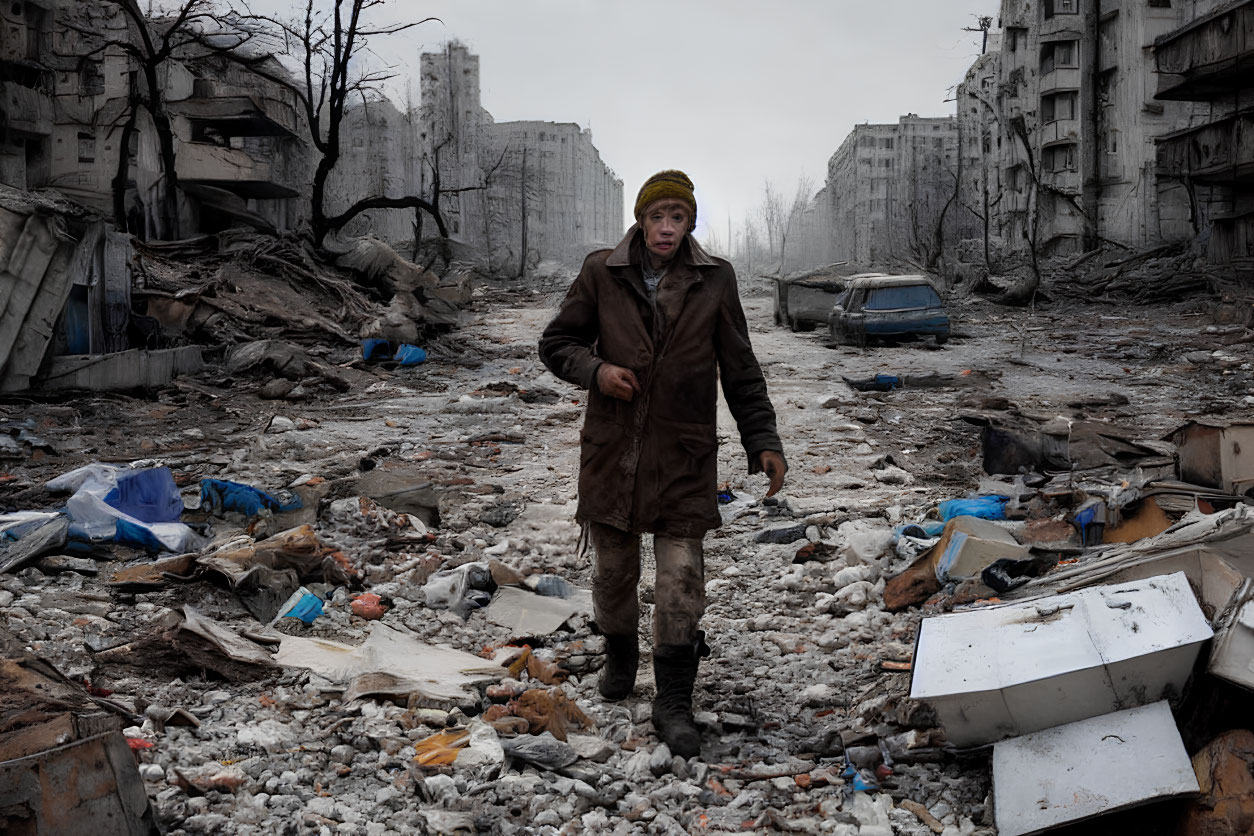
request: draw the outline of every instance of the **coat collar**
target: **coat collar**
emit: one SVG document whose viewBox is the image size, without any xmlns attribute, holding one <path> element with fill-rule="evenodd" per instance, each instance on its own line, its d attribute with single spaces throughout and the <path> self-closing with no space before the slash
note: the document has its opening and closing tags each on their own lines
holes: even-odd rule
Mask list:
<svg viewBox="0 0 1254 836">
<path fill-rule="evenodd" d="M 639 259 L 633 252 L 635 240 L 644 236 L 640 226 L 637 222 L 629 230 L 607 258 L 606 267 L 629 266 L 634 263 L 638 263 Z M 680 258 L 683 263 L 693 267 L 710 267 L 718 265 L 704 250 L 690 232 L 682 242 Z"/>
</svg>

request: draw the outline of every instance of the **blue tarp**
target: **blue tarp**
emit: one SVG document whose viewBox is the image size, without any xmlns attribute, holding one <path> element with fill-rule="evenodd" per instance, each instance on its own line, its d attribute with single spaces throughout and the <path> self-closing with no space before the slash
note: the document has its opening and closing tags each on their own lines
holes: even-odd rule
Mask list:
<svg viewBox="0 0 1254 836">
<path fill-rule="evenodd" d="M 201 509 L 216 516 L 226 512 L 234 512 L 253 517 L 263 510 L 268 510 L 272 513 L 280 513 L 299 509 L 304 507 L 300 497 L 294 495 L 286 501 L 252 486 L 224 480 L 212 479 L 203 479 L 201 483 Z"/>
<path fill-rule="evenodd" d="M 1008 501 L 1009 497 L 998 495 L 989 495 L 965 499 L 959 499 L 942 501 L 938 507 L 943 521 L 947 521 L 960 516 L 970 516 L 988 520 L 1000 520 L 1005 519 L 1005 506 Z"/>
<path fill-rule="evenodd" d="M 105 504 L 135 519 L 148 523 L 173 522 L 180 519 L 184 506 L 171 471 L 167 466 L 140 470 L 122 470 L 118 472 L 116 486 L 103 497 Z"/>
</svg>

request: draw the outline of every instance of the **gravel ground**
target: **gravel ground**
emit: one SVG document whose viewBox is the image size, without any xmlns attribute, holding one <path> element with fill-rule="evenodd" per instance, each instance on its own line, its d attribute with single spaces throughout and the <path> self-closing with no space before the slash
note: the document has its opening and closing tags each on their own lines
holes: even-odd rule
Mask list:
<svg viewBox="0 0 1254 836">
<path fill-rule="evenodd" d="M 319 675 L 301 669 L 208 665 L 148 646 L 110 657 L 104 649 L 168 627 L 186 604 L 236 631 L 261 628 L 227 587 L 207 579 L 124 593 L 106 583 L 113 570 L 144 556 L 118 546 L 96 556 L 96 575 L 60 571 L 47 561 L 0 579 L 0 617 L 12 651 L 33 650 L 145 718 L 126 733 L 149 742 L 140 767 L 161 821 L 170 833 L 694 833 L 734 831 L 863 834 L 993 833 L 988 752 L 948 752 L 929 709 L 907 699 L 909 673 L 885 669 L 911 657 L 920 611 L 891 614 L 881 608 L 884 580 L 904 565 L 882 538 L 895 523 L 922 519 L 937 501 L 974 491 L 980 474 L 978 431 L 957 416 L 995 404 L 1032 414 L 1084 414 L 1157 439 L 1191 413 L 1234 414 L 1252 404 L 1249 331 L 1224 324 L 1228 310 L 1207 302 L 1156 308 L 1049 306 L 1032 312 L 956 303 L 957 334 L 950 344 L 828 349 L 821 333 L 795 334 L 772 326 L 769 301 L 756 293 L 745 300 L 755 347 L 767 375 L 791 469 L 778 502 L 764 505 L 765 477 L 748 478 L 730 414 L 720 411 L 721 477 L 742 500 L 728 507 L 729 523 L 707 536 L 708 639 L 713 651 L 700 670 L 695 707 L 705 740 L 701 758 L 672 758 L 648 721 L 653 676 L 646 663 L 632 698 L 611 706 L 594 689 L 601 643 L 582 614 L 532 642 L 539 660 L 564 668 L 564 678 L 539 665 L 487 692 L 453 700 L 363 698 L 347 703 Z M 36 434 L 5 462 L 0 501 L 9 510 L 56 506 L 38 485 L 88 460 L 169 464 L 190 501 L 202 476 L 231 479 L 275 490 L 312 476 L 325 478 L 330 498 L 352 496 L 360 472 L 401 468 L 435 484 L 441 519 L 428 536 L 397 532 L 349 506 L 326 507 L 316 523 L 319 539 L 340 549 L 361 575 L 354 587 L 307 583 L 328 600 L 327 613 L 309 626 L 284 618 L 281 633 L 361 643 L 373 627 L 348 607 L 361 587 L 391 604 L 380 624 L 474 654 L 518 638 L 476 609 L 466 617 L 428 605 L 421 585 L 440 567 L 493 558 L 521 575 L 556 574 L 585 589 L 591 573 L 573 518 L 582 394 L 543 371 L 534 344 L 561 296 L 538 292 L 476 303 L 462 329 L 436 346 L 426 366 L 388 371 L 353 364 L 347 349 L 321 352 L 352 382 L 348 393 L 316 392 L 305 402 L 259 400 L 255 381 L 210 372 L 144 399 L 110 396 L 2 403 L 6 426 Z M 480 717 L 486 707 L 531 688 L 566 696 L 592 723 L 531 753 Z M 423 741 L 441 730 L 478 729 L 480 758 L 441 765 L 415 763 Z M 955 385 L 872 394 L 854 392 L 841 379 L 878 373 L 955 375 Z M 760 533 L 794 526 L 830 546 L 825 560 L 793 563 L 801 542 L 758 543 Z M 163 709 L 184 708 L 200 725 L 162 724 Z M 641 638 L 647 650 L 650 597 L 646 590 Z M 282 529 L 280 520 L 263 520 L 255 536 Z"/>
</svg>

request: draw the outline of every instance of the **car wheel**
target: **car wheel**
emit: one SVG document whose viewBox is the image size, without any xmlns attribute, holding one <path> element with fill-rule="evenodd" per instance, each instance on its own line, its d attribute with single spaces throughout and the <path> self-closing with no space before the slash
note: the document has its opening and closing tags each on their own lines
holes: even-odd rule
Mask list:
<svg viewBox="0 0 1254 836">
<path fill-rule="evenodd" d="M 949 338 L 949 334 L 936 334 L 935 337 L 935 344 L 938 346 L 943 346 L 948 342 Z"/>
</svg>

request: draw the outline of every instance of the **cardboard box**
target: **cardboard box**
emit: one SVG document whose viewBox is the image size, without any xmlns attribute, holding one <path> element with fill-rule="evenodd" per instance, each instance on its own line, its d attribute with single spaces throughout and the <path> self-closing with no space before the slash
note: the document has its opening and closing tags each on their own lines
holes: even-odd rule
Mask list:
<svg viewBox="0 0 1254 836">
<path fill-rule="evenodd" d="M 1182 480 L 1203 486 L 1217 488 L 1232 494 L 1244 494 L 1254 487 L 1254 422 L 1206 420 L 1199 419 L 1189 422 L 1172 433 L 1170 438 L 1177 446 L 1177 471 Z"/>
<path fill-rule="evenodd" d="M 993 788 L 996 822 L 999 836 L 1029 836 L 1079 821 L 1158 800 L 1194 794 L 1200 791 L 1192 766 L 1166 701 L 1091 718 L 995 744 L 993 757 Z"/>
<path fill-rule="evenodd" d="M 1248 689 L 1254 689 L 1254 580 L 1246 579 L 1239 589 L 1234 593 L 1228 607 L 1222 614 L 1216 626 L 1216 633 L 1208 666 L 1208 673 Z"/>
<path fill-rule="evenodd" d="M 928 618 L 921 623 L 916 649 L 910 697 L 928 702 L 935 709 L 948 738 L 958 746 L 976 746 L 1180 695 L 1203 643 L 1213 635 L 1183 573 L 1178 573 L 1115 585 L 1099 586 L 1019 604 L 990 607 Z"/>
</svg>

